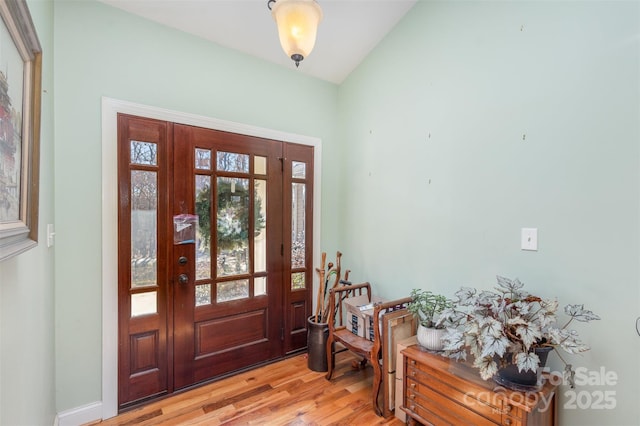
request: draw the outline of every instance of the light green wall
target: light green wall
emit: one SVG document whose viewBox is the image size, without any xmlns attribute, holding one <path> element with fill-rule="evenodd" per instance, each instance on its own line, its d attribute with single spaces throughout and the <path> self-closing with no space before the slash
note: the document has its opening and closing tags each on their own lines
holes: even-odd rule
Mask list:
<svg viewBox="0 0 640 426">
<path fill-rule="evenodd" d="M 54 190 L 57 237 L 55 249 L 43 245 L 0 265 L 0 424 L 48 424 L 54 410 L 52 392 L 55 370 L 56 412 L 101 400 L 101 303 L 100 98 L 104 96 L 321 138 L 323 142 L 323 250 L 344 252 L 343 266 L 353 270 L 353 279 L 370 279 L 379 294 L 387 298 L 407 294 L 412 287 L 432 288 L 450 295 L 462 284 L 491 288 L 496 273 L 521 278 L 531 290 L 546 296 L 557 296 L 561 303 L 584 303 L 603 317 L 603 321 L 578 329 L 593 350 L 573 362 L 595 370 L 602 366 L 619 374 L 617 386 L 577 388 L 591 395 L 600 390 L 616 391 L 616 410 L 561 410 L 561 424 L 639 424 L 640 340 L 632 325 L 639 313 L 640 205 L 639 56 L 640 10 L 637 2 L 420 2 L 339 89 L 127 14 L 94 1 L 55 1 L 53 30 L 50 21 L 52 2 L 31 1 L 30 5 L 45 51 L 56 54 L 53 66 L 45 54 L 45 95 L 43 99 L 43 150 L 40 232 L 54 220 Z M 540 251 L 519 251 L 519 232 L 522 227 L 539 227 Z M 55 301 L 55 369 L 53 352 L 53 297 Z M 17 370 L 26 358 L 35 368 Z M 53 295 L 53 250 L 57 253 Z"/>
<path fill-rule="evenodd" d="M 56 383 L 58 412 L 101 400 L 101 115 L 101 96 L 261 127 L 321 138 L 324 157 L 336 157 L 337 86 L 301 75 L 294 69 L 288 70 L 218 46 L 197 38 L 139 18 L 95 1 L 55 1 L 55 42 L 56 126 L 55 133 L 57 245 L 56 268 Z M 337 214 L 326 208 L 323 212 L 323 238 L 335 242 L 337 233 Z M 340 174 L 336 161 L 325 161 L 324 175 L 326 188 L 335 187 Z M 321 195 L 329 207 L 338 203 L 337 194 L 327 191 Z"/>
<path fill-rule="evenodd" d="M 520 278 L 531 291 L 546 297 L 556 296 L 561 304 L 582 303 L 603 317 L 600 322 L 575 326 L 593 350 L 580 357 L 568 358 L 576 365 L 598 371 L 600 367 L 617 372 L 620 381 L 614 386 L 581 386 L 583 402 L 597 399 L 602 391 L 615 391 L 616 410 L 560 410 L 560 422 L 565 425 L 640 425 L 640 363 L 640 339 L 633 324 L 640 313 L 639 109 L 640 2 L 419 2 L 339 89 L 341 135 L 349 163 L 344 172 L 345 200 L 339 206 L 344 221 L 343 264 L 352 269 L 354 278 L 370 280 L 379 294 L 387 298 L 405 295 L 414 287 L 436 290 L 450 296 L 462 285 L 491 289 L 497 274 Z M 539 229 L 539 251 L 520 251 L 520 228 L 533 226 Z M 567 387 L 562 387 L 561 407 L 568 401 Z M 561 367 L 556 356 L 551 356 L 553 368 Z"/>
<path fill-rule="evenodd" d="M 54 222 L 53 114 L 52 36 L 53 8 L 51 2 L 29 1 L 28 3 L 43 51 L 41 134 L 40 190 L 38 246 L 20 255 L 0 263 L 0 425 L 53 425 L 55 412 L 54 389 L 54 272 L 54 248 L 46 248 L 46 224 Z"/>
</svg>

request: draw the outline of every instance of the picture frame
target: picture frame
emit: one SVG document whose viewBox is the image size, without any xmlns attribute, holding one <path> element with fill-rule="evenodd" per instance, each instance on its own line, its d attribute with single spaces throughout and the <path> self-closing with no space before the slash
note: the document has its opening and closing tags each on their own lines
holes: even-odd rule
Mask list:
<svg viewBox="0 0 640 426">
<path fill-rule="evenodd" d="M 0 200 L 0 261 L 13 257 L 37 245 L 38 237 L 40 134 L 42 75 L 42 51 L 28 7 L 25 0 L 0 0 Z"/>
</svg>

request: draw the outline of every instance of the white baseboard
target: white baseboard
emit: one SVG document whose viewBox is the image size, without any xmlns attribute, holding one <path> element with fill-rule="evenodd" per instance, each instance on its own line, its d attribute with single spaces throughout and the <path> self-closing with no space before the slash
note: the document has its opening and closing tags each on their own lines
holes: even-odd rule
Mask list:
<svg viewBox="0 0 640 426">
<path fill-rule="evenodd" d="M 83 406 L 63 411 L 57 414 L 54 422 L 54 426 L 77 426 L 102 419 L 102 402 L 95 402 Z"/>
</svg>

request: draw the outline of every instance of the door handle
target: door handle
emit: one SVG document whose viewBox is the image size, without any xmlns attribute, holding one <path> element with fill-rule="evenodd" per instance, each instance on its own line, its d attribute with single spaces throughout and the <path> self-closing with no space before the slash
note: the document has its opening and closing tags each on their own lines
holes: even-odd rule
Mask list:
<svg viewBox="0 0 640 426">
<path fill-rule="evenodd" d="M 189 282 L 189 278 L 187 274 L 180 274 L 178 277 L 178 282 L 181 284 L 186 284 Z"/>
</svg>

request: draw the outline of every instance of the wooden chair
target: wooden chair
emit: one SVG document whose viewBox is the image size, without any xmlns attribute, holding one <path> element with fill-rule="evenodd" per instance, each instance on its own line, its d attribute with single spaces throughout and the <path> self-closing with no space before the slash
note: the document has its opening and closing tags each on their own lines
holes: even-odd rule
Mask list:
<svg viewBox="0 0 640 426">
<path fill-rule="evenodd" d="M 329 307 L 328 324 L 329 332 L 327 342 L 327 357 L 328 371 L 326 375 L 327 380 L 331 380 L 335 364 L 335 354 L 347 350 L 362 356 L 361 366 L 364 367 L 368 361 L 372 364 L 374 373 L 372 395 L 372 404 L 377 416 L 389 416 L 390 412 L 388 404 L 388 398 L 383 398 L 383 408 L 378 403 L 378 398 L 382 382 L 382 373 L 381 364 L 383 348 L 386 337 L 381 335 L 381 317 L 387 313 L 406 309 L 406 305 L 413 300 L 409 297 L 381 303 L 374 306 L 372 318 L 373 341 L 365 337 L 361 337 L 348 330 L 344 322 L 345 316 L 344 301 L 348 298 L 365 294 L 371 303 L 371 285 L 367 282 L 361 284 L 345 285 L 332 288 L 329 292 Z M 336 351 L 336 343 L 340 343 L 344 348 Z"/>
</svg>

